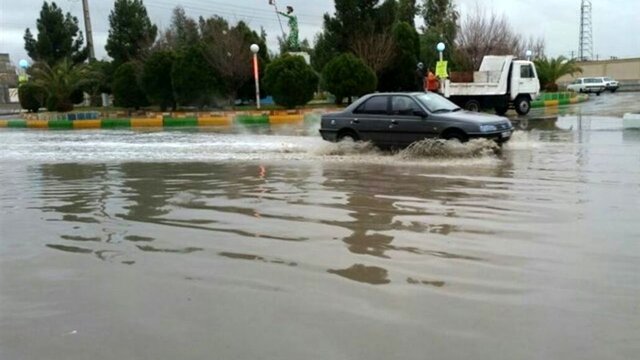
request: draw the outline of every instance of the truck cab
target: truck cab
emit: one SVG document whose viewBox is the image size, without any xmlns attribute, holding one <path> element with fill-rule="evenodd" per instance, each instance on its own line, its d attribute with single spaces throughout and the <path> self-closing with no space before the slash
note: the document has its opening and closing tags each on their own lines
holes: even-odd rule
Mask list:
<svg viewBox="0 0 640 360">
<path fill-rule="evenodd" d="M 478 71 L 473 73 L 473 82 L 453 82 L 448 79 L 442 82 L 440 92 L 456 104 L 470 111 L 478 111 L 482 108 L 494 108 L 497 114 L 502 115 L 510 108 L 514 108 L 518 114 L 523 115 L 529 113 L 531 101 L 539 95 L 540 87 L 535 64 L 527 60 L 517 60 L 512 56 L 485 56 Z"/>
</svg>

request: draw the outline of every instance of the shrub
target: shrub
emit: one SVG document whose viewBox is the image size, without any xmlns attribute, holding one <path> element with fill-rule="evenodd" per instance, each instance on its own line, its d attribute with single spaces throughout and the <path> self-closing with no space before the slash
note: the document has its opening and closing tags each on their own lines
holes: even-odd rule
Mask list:
<svg viewBox="0 0 640 360">
<path fill-rule="evenodd" d="M 310 66 L 306 64 L 305 60 L 299 56 L 284 55 L 270 63 L 265 70 L 264 83 L 266 89 L 273 97 L 275 103 L 282 106 L 289 108 L 305 104 L 312 100 L 318 84 L 318 77 Z"/>
<path fill-rule="evenodd" d="M 326 90 L 335 95 L 337 104 L 341 104 L 344 97 L 361 96 L 376 90 L 377 80 L 375 73 L 360 59 L 351 54 L 343 54 L 328 62 L 323 71 L 323 79 Z"/>
<path fill-rule="evenodd" d="M 46 92 L 39 86 L 35 84 L 29 82 L 21 85 L 18 90 L 19 101 L 22 108 L 27 110 L 31 112 L 37 112 L 44 104 L 46 97 Z"/>
</svg>

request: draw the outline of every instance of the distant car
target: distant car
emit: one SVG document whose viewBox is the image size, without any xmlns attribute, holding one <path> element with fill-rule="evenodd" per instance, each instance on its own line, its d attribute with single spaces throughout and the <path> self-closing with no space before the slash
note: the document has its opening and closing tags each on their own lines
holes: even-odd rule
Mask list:
<svg viewBox="0 0 640 360">
<path fill-rule="evenodd" d="M 501 116 L 465 111 L 439 94 L 428 92 L 417 92 L 415 93 L 377 93 L 366 95 L 340 112 L 326 114 L 322 116 L 320 132 L 324 140 L 335 142 L 347 139 L 355 141 L 369 141 L 380 148 L 403 148 L 414 142 L 429 138 L 456 139 L 463 143 L 474 138 L 485 138 L 494 140 L 500 144 L 509 140 L 513 131 L 513 126 L 507 118 Z"/>
<path fill-rule="evenodd" d="M 602 79 L 602 80 L 605 84 L 605 89 L 613 93 L 617 91 L 619 87 L 619 82 L 614 79 L 610 77 L 600 77 L 597 79 Z"/>
<path fill-rule="evenodd" d="M 590 77 L 583 78 L 579 78 L 575 80 L 567 86 L 567 90 L 582 93 L 595 93 L 598 95 L 606 90 L 606 84 L 602 78 Z"/>
</svg>

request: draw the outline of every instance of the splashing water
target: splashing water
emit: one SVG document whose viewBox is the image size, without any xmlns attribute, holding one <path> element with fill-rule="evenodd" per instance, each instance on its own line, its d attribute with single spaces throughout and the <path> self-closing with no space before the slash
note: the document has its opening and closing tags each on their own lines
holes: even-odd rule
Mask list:
<svg viewBox="0 0 640 360">
<path fill-rule="evenodd" d="M 485 139 L 474 139 L 462 144 L 456 140 L 428 139 L 413 143 L 405 149 L 402 150 L 396 155 L 401 158 L 409 160 L 423 158 L 442 158 L 446 159 L 457 158 L 476 158 L 490 156 L 494 155 L 500 148 L 494 141 Z"/>
</svg>

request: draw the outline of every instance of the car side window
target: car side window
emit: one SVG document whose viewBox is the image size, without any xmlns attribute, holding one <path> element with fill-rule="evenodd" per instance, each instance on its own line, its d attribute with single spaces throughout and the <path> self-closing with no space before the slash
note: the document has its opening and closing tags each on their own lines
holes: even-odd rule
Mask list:
<svg viewBox="0 0 640 360">
<path fill-rule="evenodd" d="M 416 102 L 411 98 L 407 96 L 392 96 L 392 104 L 391 113 L 394 115 L 413 115 L 415 111 L 420 111 L 422 110 Z"/>
<path fill-rule="evenodd" d="M 387 114 L 388 104 L 388 96 L 375 96 L 368 99 L 355 110 L 354 113 L 365 114 Z"/>
<path fill-rule="evenodd" d="M 521 78 L 534 78 L 534 75 L 533 70 L 531 65 L 522 65 L 520 69 L 521 74 L 520 75 Z"/>
</svg>

